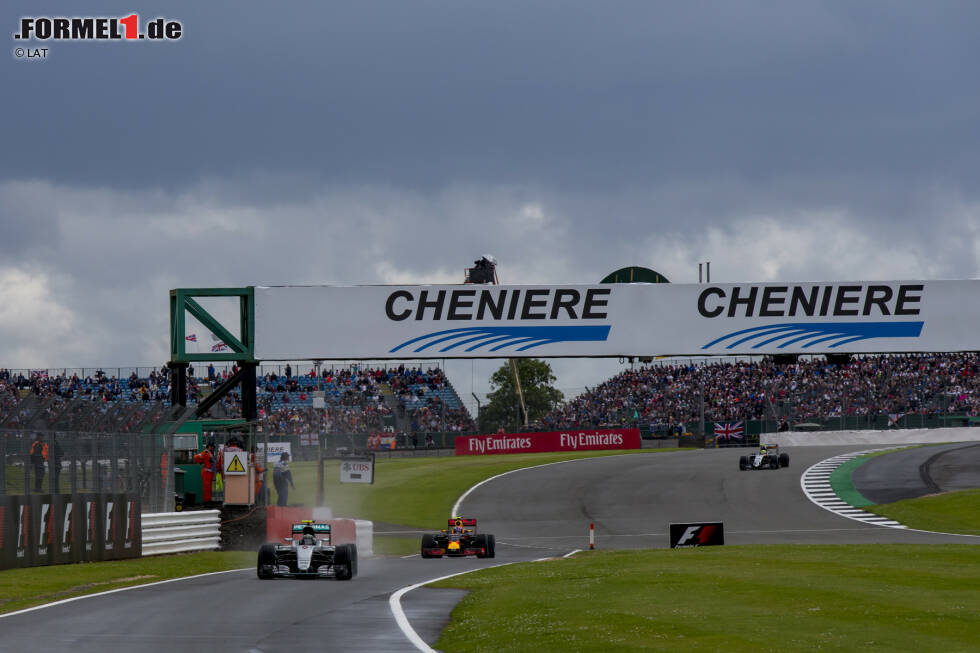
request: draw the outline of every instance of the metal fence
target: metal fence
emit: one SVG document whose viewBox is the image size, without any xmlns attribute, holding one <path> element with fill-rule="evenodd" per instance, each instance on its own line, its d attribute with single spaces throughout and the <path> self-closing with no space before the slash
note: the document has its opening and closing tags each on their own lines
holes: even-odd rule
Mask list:
<svg viewBox="0 0 980 653">
<path fill-rule="evenodd" d="M 257 377 L 261 378 L 268 374 L 283 378 L 288 364 L 292 377 L 307 376 L 312 371 L 337 373 L 342 370 L 381 369 L 395 369 L 402 365 L 408 368 L 419 368 L 423 369 L 444 367 L 444 360 L 427 360 L 324 361 L 301 360 L 259 364 L 256 371 Z M 133 375 L 140 379 L 147 379 L 151 373 L 168 374 L 168 370 L 165 366 L 110 366 L 83 368 L 21 368 L 3 369 L 13 381 L 21 377 L 28 380 L 38 375 L 53 379 L 57 377 L 70 378 L 75 375 L 80 379 L 103 377 L 109 379 L 124 380 Z M 208 378 L 208 361 L 191 364 L 194 373 L 189 375 L 200 382 Z M 213 363 L 215 374 L 220 377 L 231 375 L 235 363 L 222 361 Z"/>
<path fill-rule="evenodd" d="M 164 512 L 173 510 L 174 500 L 173 461 L 173 441 L 171 436 L 133 433 L 105 433 L 0 429 L 0 494 L 24 494 L 134 493 L 140 496 L 144 512 Z"/>
</svg>

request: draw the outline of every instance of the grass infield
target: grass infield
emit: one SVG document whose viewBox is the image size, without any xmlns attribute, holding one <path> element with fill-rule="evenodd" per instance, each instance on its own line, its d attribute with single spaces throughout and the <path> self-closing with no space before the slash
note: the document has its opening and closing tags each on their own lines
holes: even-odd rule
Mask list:
<svg viewBox="0 0 980 653">
<path fill-rule="evenodd" d="M 916 529 L 980 536 L 980 488 L 944 493 L 873 506 L 865 507 L 867 511 L 884 516 Z M 978 588 L 978 610 L 980 610 L 980 588 Z"/>
<path fill-rule="evenodd" d="M 570 558 L 481 570 L 432 585 L 470 590 L 455 610 L 436 647 L 448 651 L 608 651 L 612 650 L 715 651 L 975 651 L 980 640 L 980 613 L 977 602 L 980 583 L 980 547 L 968 545 L 784 545 L 776 546 L 734 546 L 636 551 L 582 552 Z"/>
</svg>

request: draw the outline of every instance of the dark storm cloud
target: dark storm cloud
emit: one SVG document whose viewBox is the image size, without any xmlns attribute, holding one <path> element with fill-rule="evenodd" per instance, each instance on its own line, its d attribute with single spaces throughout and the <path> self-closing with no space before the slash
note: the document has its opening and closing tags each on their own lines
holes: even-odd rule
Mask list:
<svg viewBox="0 0 980 653">
<path fill-rule="evenodd" d="M 0 67 L 6 101 L 0 104 L 0 292 L 0 366 L 159 365 L 167 356 L 167 292 L 170 288 L 259 284 L 459 282 L 463 268 L 485 252 L 497 256 L 505 283 L 592 283 L 622 265 L 649 265 L 678 283 L 697 280 L 697 261 L 712 260 L 714 280 L 980 277 L 979 95 L 974 68 L 980 54 L 976 3 L 581 3 L 557 2 L 183 3 L 109 2 L 3 5 L 0 26 L 12 34 L 21 15 L 165 16 L 183 22 L 185 36 L 177 43 L 50 43 L 50 60 L 34 64 L 11 58 Z M 580 375 L 575 386 L 603 380 Z"/>
<path fill-rule="evenodd" d="M 264 3 L 142 3 L 138 10 L 145 17 L 161 15 L 182 20 L 185 36 L 177 43 L 50 43 L 52 60 L 38 66 L 12 61 L 3 68 L 4 88 L 15 88 L 22 102 L 3 104 L 6 148 L 0 158 L 0 177 L 43 177 L 62 183 L 175 188 L 205 177 L 299 173 L 313 182 L 363 182 L 436 187 L 459 180 L 602 188 L 726 176 L 751 184 L 781 176 L 865 176 L 916 181 L 936 177 L 975 193 L 980 135 L 980 94 L 973 79 L 980 43 L 975 37 L 980 7 L 972 3 L 687 3 L 307 3 L 278 7 Z M 60 12 L 28 4 L 3 10 L 4 24 L 12 33 L 18 16 Z M 87 14 L 126 15 L 133 3 L 91 3 Z"/>
</svg>

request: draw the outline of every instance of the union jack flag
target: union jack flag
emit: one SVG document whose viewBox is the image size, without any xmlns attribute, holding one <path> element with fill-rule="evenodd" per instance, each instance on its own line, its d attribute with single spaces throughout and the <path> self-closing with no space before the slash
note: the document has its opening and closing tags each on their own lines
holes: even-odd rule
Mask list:
<svg viewBox="0 0 980 653">
<path fill-rule="evenodd" d="M 742 420 L 734 423 L 715 423 L 714 428 L 714 432 L 716 440 L 743 439 L 743 425 Z"/>
<path fill-rule="evenodd" d="M 220 352 L 228 349 L 228 345 L 222 342 L 219 342 L 212 346 L 211 351 L 214 352 Z"/>
<path fill-rule="evenodd" d="M 188 341 L 193 342 L 197 342 L 197 338 L 196 334 L 192 334 L 185 336 L 185 340 Z"/>
</svg>

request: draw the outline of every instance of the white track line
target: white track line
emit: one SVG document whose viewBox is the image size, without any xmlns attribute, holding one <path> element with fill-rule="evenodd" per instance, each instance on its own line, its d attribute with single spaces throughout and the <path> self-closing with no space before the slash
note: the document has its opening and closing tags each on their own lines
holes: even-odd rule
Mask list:
<svg viewBox="0 0 980 653">
<path fill-rule="evenodd" d="M 436 649 L 429 646 L 418 634 L 411 625 L 404 612 L 401 605 L 401 597 L 408 592 L 428 584 L 485 569 L 493 568 L 516 564 L 518 562 L 508 562 L 451 574 L 427 580 L 399 589 L 389 597 L 389 606 L 398 626 L 409 641 L 420 651 L 424 653 L 438 653 Z M 547 560 L 551 558 L 542 558 L 533 561 Z"/>
<path fill-rule="evenodd" d="M 526 467 L 508 471 L 483 480 L 466 490 L 456 501 L 452 509 L 452 515 L 456 516 L 460 514 L 460 508 L 462 503 L 470 493 L 484 484 L 507 475 L 518 472 L 533 469 L 554 465 L 570 463 L 586 460 L 594 460 L 598 458 L 609 458 L 622 456 L 637 455 L 634 453 L 616 454 L 609 456 L 598 456 L 573 459 L 548 463 Z"/>
<path fill-rule="evenodd" d="M 906 526 L 876 514 L 865 511 L 851 505 L 841 499 L 831 487 L 830 478 L 834 470 L 841 465 L 856 458 L 870 453 L 890 450 L 898 447 L 889 447 L 879 449 L 867 450 L 839 455 L 817 463 L 806 470 L 802 476 L 800 482 L 803 492 L 811 502 L 837 515 L 865 523 L 893 528 L 906 529 Z"/>
<path fill-rule="evenodd" d="M 170 579 L 143 584 L 124 587 L 65 599 L 8 613 L 0 614 L 0 618 L 5 618 L 76 601 L 131 590 L 180 581 L 220 574 L 231 573 L 247 570 L 252 568 L 239 569 L 207 573 L 184 577 Z"/>
</svg>

